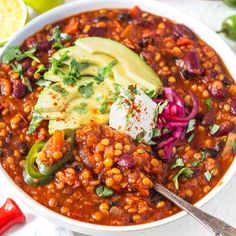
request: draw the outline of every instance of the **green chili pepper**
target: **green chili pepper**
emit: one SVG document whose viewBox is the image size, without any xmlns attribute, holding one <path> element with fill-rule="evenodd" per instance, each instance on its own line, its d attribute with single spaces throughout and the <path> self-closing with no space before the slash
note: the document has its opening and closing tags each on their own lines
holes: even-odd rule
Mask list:
<svg viewBox="0 0 236 236">
<path fill-rule="evenodd" d="M 224 3 L 229 6 L 232 7 L 236 7 L 236 0 L 224 0 Z"/>
<path fill-rule="evenodd" d="M 226 36 L 227 37 L 232 40 L 236 40 L 236 15 L 233 15 L 228 17 L 223 21 L 222 25 L 222 29 L 217 33 L 224 33 Z"/>
<path fill-rule="evenodd" d="M 24 180 L 28 185 L 33 186 L 39 186 L 47 184 L 52 181 L 54 177 L 53 175 L 46 176 L 40 175 L 42 176 L 38 178 L 34 178 L 30 176 L 26 169 L 23 172 L 23 176 Z"/>
<path fill-rule="evenodd" d="M 26 158 L 26 164 L 25 168 L 27 173 L 33 178 L 39 179 L 45 176 L 39 172 L 39 171 L 36 165 L 35 164 L 38 157 L 38 153 L 42 150 L 46 143 L 46 141 L 45 140 L 41 140 L 37 142 L 36 142 L 32 147 Z"/>
<path fill-rule="evenodd" d="M 46 165 L 38 158 L 36 161 L 38 168 L 39 172 L 43 175 L 45 176 L 53 174 L 57 172 L 65 163 L 71 159 L 72 155 L 71 151 L 69 151 L 65 153 L 64 157 L 55 163 L 56 164 L 50 165 Z"/>
</svg>

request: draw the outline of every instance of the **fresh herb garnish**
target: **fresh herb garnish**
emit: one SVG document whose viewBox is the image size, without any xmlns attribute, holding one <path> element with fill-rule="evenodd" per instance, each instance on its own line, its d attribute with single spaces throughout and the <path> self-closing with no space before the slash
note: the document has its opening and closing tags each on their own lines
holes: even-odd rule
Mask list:
<svg viewBox="0 0 236 236">
<path fill-rule="evenodd" d="M 46 69 L 46 67 L 42 64 L 41 63 L 38 67 L 37 71 L 34 73 L 39 73 L 45 71 Z"/>
<path fill-rule="evenodd" d="M 107 102 L 103 102 L 98 109 L 100 112 L 100 113 L 105 114 L 107 112 L 108 106 Z"/>
<path fill-rule="evenodd" d="M 101 185 L 97 187 L 96 190 L 96 194 L 100 197 L 109 197 L 113 195 L 113 190 L 103 185 Z"/>
<path fill-rule="evenodd" d="M 197 166 L 206 159 L 207 155 L 206 152 L 202 151 L 200 152 L 202 156 L 200 160 L 198 160 L 191 162 L 191 165 L 195 167 L 196 166 Z"/>
<path fill-rule="evenodd" d="M 53 84 L 53 86 L 52 84 L 50 88 L 56 92 L 60 93 L 62 97 L 64 97 L 68 95 L 69 94 L 67 90 L 63 88 L 58 84 Z"/>
<path fill-rule="evenodd" d="M 5 64 L 9 64 L 13 59 L 20 60 L 21 60 L 28 57 L 40 63 L 39 59 L 35 56 L 34 55 L 35 51 L 36 53 L 36 47 L 34 47 L 28 50 L 28 51 L 23 52 L 18 48 L 20 47 L 13 47 L 6 49 L 6 50 L 2 58 L 2 62 Z"/>
<path fill-rule="evenodd" d="M 153 128 L 152 131 L 152 138 L 160 137 L 161 133 L 161 130 L 157 128 Z"/>
<path fill-rule="evenodd" d="M 66 50 L 59 58 L 54 58 L 53 56 L 51 63 L 52 66 L 51 67 L 52 72 L 57 75 L 60 71 L 61 72 L 59 68 L 68 61 L 69 58 L 68 53 Z"/>
<path fill-rule="evenodd" d="M 212 175 L 214 171 L 214 169 L 210 171 L 206 171 L 204 174 L 204 175 L 208 182 L 210 182 L 210 181 L 212 177 Z"/>
<path fill-rule="evenodd" d="M 66 85 L 71 85 L 76 83 L 80 78 L 80 72 L 89 66 L 89 64 L 85 63 L 81 63 L 81 64 L 77 62 L 77 61 L 73 59 L 70 63 L 69 66 L 69 71 L 68 73 L 63 75 L 62 78 L 62 82 Z"/>
<path fill-rule="evenodd" d="M 195 127 L 196 121 L 195 119 L 191 119 L 188 124 L 187 130 L 186 133 L 187 134 L 193 131 L 194 131 Z"/>
<path fill-rule="evenodd" d="M 233 154 L 236 154 L 236 144 L 235 140 L 232 140 L 232 144 L 231 142 Z"/>
<path fill-rule="evenodd" d="M 141 131 L 136 137 L 136 140 L 134 140 L 138 143 L 143 139 L 145 135 L 145 131 Z"/>
<path fill-rule="evenodd" d="M 210 131 L 210 134 L 213 135 L 217 133 L 220 128 L 220 126 L 216 124 L 213 124 L 213 125 L 209 127 Z"/>
<path fill-rule="evenodd" d="M 156 91 L 154 90 L 147 90 L 146 92 L 145 90 L 145 94 L 152 98 L 156 97 Z"/>
<path fill-rule="evenodd" d="M 14 72 L 19 74 L 21 79 L 22 80 L 24 85 L 26 85 L 26 86 L 30 92 L 31 91 L 32 91 L 31 83 L 30 82 L 27 77 L 26 78 L 23 74 L 23 71 L 22 64 L 18 64 L 14 65 L 16 64 L 11 64 L 11 68 L 12 67 Z"/>
<path fill-rule="evenodd" d="M 70 40 L 71 39 L 71 35 L 65 34 L 67 33 L 62 33 L 60 29 L 60 26 L 56 26 L 53 30 L 51 38 L 50 37 L 49 42 L 54 42 L 54 45 L 53 43 L 52 48 L 63 48 L 64 46 L 62 45 L 62 41 Z"/>
<path fill-rule="evenodd" d="M 165 108 L 168 104 L 169 103 L 168 100 L 164 100 L 164 101 L 159 102 L 157 106 L 157 110 L 158 114 L 161 114 L 164 110 Z"/>
<path fill-rule="evenodd" d="M 80 114 L 86 114 L 88 112 L 87 103 L 80 103 L 80 105 L 74 108 L 75 111 Z"/>
<path fill-rule="evenodd" d="M 181 175 L 186 176 L 184 177 L 191 178 L 193 176 L 193 172 L 190 168 L 186 167 L 182 168 L 173 178 L 173 180 L 176 190 L 179 190 L 179 184 L 178 180 Z"/>
<path fill-rule="evenodd" d="M 107 76 L 108 77 L 111 74 L 112 70 L 112 68 L 116 65 L 118 61 L 116 60 L 111 61 L 106 67 L 105 67 L 98 70 L 98 74 L 96 78 L 95 76 L 96 81 L 99 83 L 103 82 Z"/>
<path fill-rule="evenodd" d="M 115 94 L 121 93 L 120 92 L 121 86 L 118 84 L 117 83 L 113 83 L 114 91 L 115 89 Z"/>
<path fill-rule="evenodd" d="M 182 158 L 178 157 L 175 162 L 171 167 L 171 169 L 172 169 L 179 167 L 184 167 L 184 163 Z"/>
<path fill-rule="evenodd" d="M 188 138 L 187 140 L 189 144 L 190 143 L 191 143 L 194 137 L 194 133 L 192 133 Z"/>
<path fill-rule="evenodd" d="M 209 112 L 211 109 L 212 111 L 213 106 L 211 97 L 210 99 L 209 97 L 206 101 L 206 103 L 208 107 Z"/>
<path fill-rule="evenodd" d="M 86 98 L 90 98 L 94 93 L 93 88 L 92 90 L 93 83 L 91 82 L 85 85 L 81 85 L 78 89 L 78 90 L 82 95 L 82 96 Z"/>
<path fill-rule="evenodd" d="M 39 79 L 41 80 L 37 80 L 36 83 L 38 86 L 44 87 L 48 87 L 53 83 L 51 81 L 45 80 L 43 79 Z"/>
<path fill-rule="evenodd" d="M 32 134 L 36 129 L 39 125 L 43 119 L 42 115 L 38 112 L 36 111 L 35 110 L 32 116 L 32 119 L 30 123 L 29 128 L 27 132 L 28 135 Z"/>
</svg>

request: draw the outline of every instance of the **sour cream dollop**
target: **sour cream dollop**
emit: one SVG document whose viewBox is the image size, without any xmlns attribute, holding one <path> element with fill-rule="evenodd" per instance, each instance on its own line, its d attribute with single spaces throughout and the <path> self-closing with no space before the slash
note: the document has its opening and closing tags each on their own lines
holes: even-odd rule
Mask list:
<svg viewBox="0 0 236 236">
<path fill-rule="evenodd" d="M 143 142 L 148 143 L 152 138 L 153 134 L 153 130 L 155 126 L 157 114 L 157 105 L 149 96 L 145 94 L 144 90 L 137 86 L 131 85 L 130 86 L 122 88 L 118 97 L 115 103 L 113 103 L 110 109 L 109 126 L 117 130 L 124 132 L 130 136 L 138 142 Z"/>
</svg>

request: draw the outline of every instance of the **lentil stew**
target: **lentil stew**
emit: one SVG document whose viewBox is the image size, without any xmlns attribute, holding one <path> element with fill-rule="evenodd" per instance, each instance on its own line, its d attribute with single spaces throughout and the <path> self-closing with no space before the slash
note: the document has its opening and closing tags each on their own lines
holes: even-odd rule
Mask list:
<svg viewBox="0 0 236 236">
<path fill-rule="evenodd" d="M 153 181 L 157 181 L 190 203 L 196 203 L 217 185 L 233 161 L 236 150 L 236 131 L 235 127 L 236 117 L 236 86 L 227 69 L 215 51 L 186 26 L 173 22 L 168 19 L 145 12 L 135 6 L 131 9 L 105 9 L 78 14 L 46 26 L 39 32 L 26 39 L 19 48 L 11 48 L 3 57 L 0 66 L 0 163 L 18 186 L 19 186 L 35 200 L 50 209 L 73 219 L 97 224 L 119 226 L 145 223 L 159 220 L 177 213 L 180 209 L 152 189 Z M 114 92 L 114 97 L 99 102 L 100 106 L 95 113 L 111 115 L 121 103 L 124 109 L 132 107 L 132 117 L 145 111 L 144 120 L 149 121 L 149 106 L 142 109 L 139 104 L 147 105 L 137 96 L 142 96 L 154 106 L 157 116 L 151 118 L 152 137 L 148 141 L 146 129 L 137 134 L 121 131 L 116 127 L 118 120 L 113 123 L 92 121 L 72 131 L 67 129 L 49 132 L 48 127 L 51 120 L 43 119 L 41 113 L 35 108 L 40 95 L 44 89 L 54 85 L 54 93 L 60 93 L 61 97 L 68 97 L 67 92 L 64 87 L 44 78 L 50 67 L 60 71 L 60 66 L 68 55 L 53 61 L 53 55 L 59 51 L 74 45 L 76 40 L 90 37 L 108 38 L 121 43 L 139 55 L 153 70 L 163 83 L 163 94 L 158 94 L 140 89 L 137 84 L 128 86 L 127 90 Z M 87 67 L 86 63 L 77 64 L 72 60 L 66 83 L 73 83 Z M 90 98 L 96 93 L 95 82 L 80 85 L 78 89 L 84 99 Z M 117 67 L 115 61 L 98 71 L 97 80 L 99 86 L 103 86 L 103 80 Z M 82 101 L 75 111 L 81 115 L 87 113 L 87 105 Z M 125 124 L 132 125 L 130 115 Z M 72 71 L 72 62 L 76 65 Z M 60 105 L 55 102 L 55 108 Z"/>
</svg>

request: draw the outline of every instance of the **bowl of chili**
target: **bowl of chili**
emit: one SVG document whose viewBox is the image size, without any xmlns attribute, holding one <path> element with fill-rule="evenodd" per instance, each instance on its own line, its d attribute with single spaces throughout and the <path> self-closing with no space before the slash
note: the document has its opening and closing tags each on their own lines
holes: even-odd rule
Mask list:
<svg viewBox="0 0 236 236">
<path fill-rule="evenodd" d="M 1 136 L 5 138 L 0 143 L 9 144 L 8 149 L 2 149 L 1 177 L 25 203 L 41 215 L 62 226 L 77 232 L 93 235 L 133 235 L 139 232 L 157 230 L 177 222 L 187 215 L 151 192 L 151 179 L 141 176 L 142 186 L 150 186 L 149 190 L 143 187 L 138 190 L 138 195 L 132 196 L 132 191 L 123 196 L 119 191 L 107 200 L 118 189 L 111 186 L 115 179 L 124 178 L 120 176 L 121 170 L 134 168 L 141 156 L 147 166 L 147 172 L 154 170 L 158 180 L 171 190 L 177 192 L 182 197 L 200 207 L 215 197 L 225 186 L 235 174 L 236 162 L 233 154 L 235 150 L 234 119 L 236 102 L 233 95 L 236 88 L 232 78 L 236 77 L 235 66 L 235 55 L 217 35 L 196 19 L 167 5 L 150 0 L 146 1 L 115 1 L 109 2 L 102 0 L 88 0 L 70 3 L 52 10 L 36 18 L 29 23 L 5 46 L 4 50 L 21 45 L 20 51 L 13 51 L 14 57 L 19 56 L 22 68 L 15 68 L 11 76 L 13 87 L 3 86 L 9 82 L 5 77 L 10 70 L 9 65 L 1 64 L 1 95 L 7 102 L 0 106 L 2 116 L 7 115 L 13 103 L 23 108 L 15 111 L 25 114 L 29 113 L 38 95 L 34 86 L 32 96 L 26 89 L 30 90 L 26 82 L 20 84 L 21 69 L 24 76 L 30 80 L 37 80 L 44 68 L 37 61 L 38 57 L 46 65 L 49 56 L 62 47 L 71 46 L 79 37 L 103 37 L 112 39 L 120 42 L 141 55 L 152 67 L 162 80 L 165 98 L 159 97 L 152 100 L 159 104 L 160 117 L 168 121 L 168 127 L 163 124 L 165 129 L 172 129 L 172 135 L 179 137 L 177 142 L 184 131 L 175 127 L 184 126 L 189 139 L 194 139 L 193 146 L 179 142 L 177 146 L 171 146 L 171 155 L 179 151 L 182 156 L 177 157 L 169 163 L 170 153 L 156 150 L 160 159 L 153 158 L 149 146 L 138 145 L 125 136 L 119 135 L 107 125 L 90 124 L 76 132 L 76 141 L 83 153 L 88 152 L 82 141 L 90 139 L 102 149 L 110 143 L 114 144 L 117 156 L 121 149 L 125 150 L 120 159 L 116 162 L 119 168 L 111 168 L 112 176 L 107 172 L 106 185 L 99 185 L 94 192 L 95 179 L 90 179 L 91 188 L 87 184 L 85 189 L 75 191 L 80 185 L 73 178 L 76 172 L 82 170 L 80 165 L 73 165 L 69 161 L 71 142 L 67 137 L 67 133 L 55 132 L 47 142 L 38 141 L 33 134 L 29 141 L 19 142 L 17 135 L 24 141 L 26 136 L 20 132 L 24 129 L 24 122 L 28 123 L 21 115 L 16 116 L 11 113 L 6 117 L 10 120 L 11 132 L 5 129 L 6 123 L 1 122 Z M 40 172 L 35 172 L 34 165 L 37 150 L 47 151 L 47 147 L 57 147 L 60 143 L 66 157 L 48 168 L 41 162 L 37 162 Z M 25 157 L 30 154 L 25 180 L 29 186 L 22 182 L 22 166 L 25 166 Z M 167 140 L 164 144 L 157 139 L 157 148 L 162 149 L 167 143 L 172 145 L 173 139 L 165 139 L 166 135 L 160 137 Z M 55 172 L 57 188 L 53 190 L 53 186 L 49 184 L 45 187 L 38 187 L 38 183 L 44 185 L 51 181 Z M 178 109 L 177 114 L 188 110 L 186 117 L 170 117 L 174 109 Z M 37 137 L 48 137 L 43 123 Z M 83 170 L 81 174 L 83 181 L 91 174 L 88 170 Z M 189 180 L 185 173 L 188 168 L 188 175 L 196 179 L 198 183 Z M 113 167 L 110 159 L 103 163 L 108 168 Z M 137 156 L 136 161 L 130 161 L 130 155 Z M 193 126 L 197 124 L 194 137 L 192 137 Z M 221 119 L 217 120 L 214 113 L 220 114 Z M 119 143 L 111 138 L 118 135 Z M 75 200 L 81 198 L 84 193 L 83 203 Z M 98 200 L 93 193 L 106 200 Z M 59 170 L 68 161 L 66 169 Z M 184 94 L 181 87 L 190 92 Z M 29 45 L 36 49 L 29 51 Z M 37 182 L 33 182 L 32 176 L 36 178 Z M 74 207 L 81 210 L 74 212 Z M 36 189 L 30 186 L 36 184 Z M 167 97 L 169 104 L 165 104 Z M 182 174 L 181 185 L 179 179 Z M 57 26 L 63 29 L 62 33 Z M 191 119 L 193 114 L 196 120 Z M 52 152 L 59 151 L 53 148 Z M 27 95 L 27 99 L 22 101 Z M 110 155 L 108 150 L 106 155 Z"/>
</svg>

